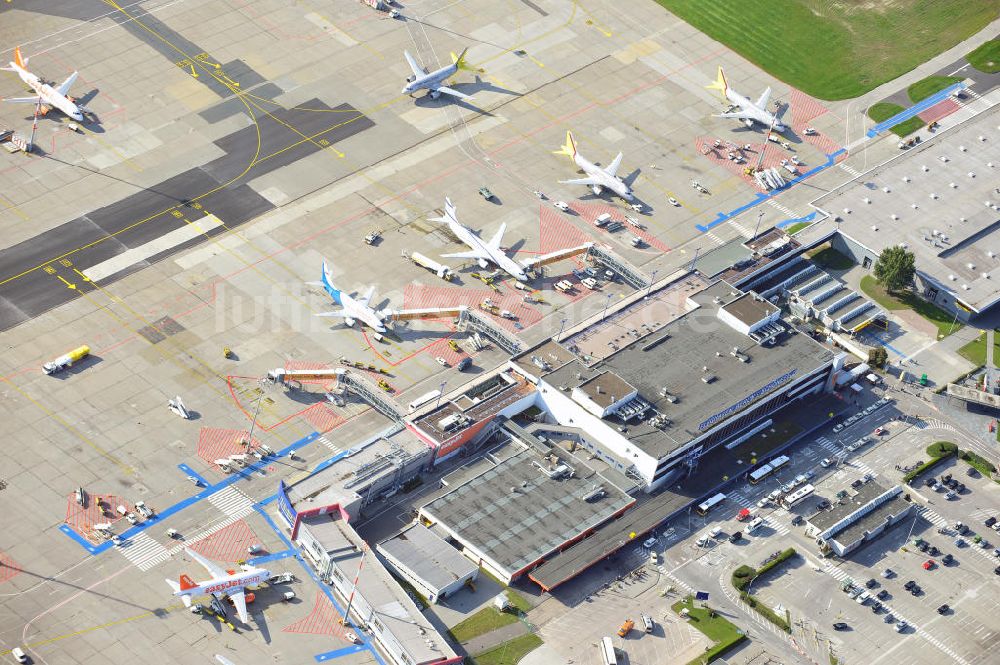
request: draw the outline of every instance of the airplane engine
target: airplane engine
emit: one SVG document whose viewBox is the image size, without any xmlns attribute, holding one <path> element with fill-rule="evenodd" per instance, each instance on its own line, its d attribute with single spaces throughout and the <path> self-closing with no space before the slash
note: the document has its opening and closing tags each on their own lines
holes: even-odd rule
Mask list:
<svg viewBox="0 0 1000 665">
<path fill-rule="evenodd" d="M 590 187 L 592 191 L 595 195 L 600 195 L 602 191 L 602 189 L 601 185 L 598 185 L 594 184 L 596 185 L 591 185 Z"/>
<path fill-rule="evenodd" d="M 437 99 L 439 98 L 441 94 L 439 91 L 433 90 L 429 92 L 429 96 L 433 99 Z"/>
<path fill-rule="evenodd" d="M 484 259 L 478 259 L 478 264 L 480 268 L 485 269 L 489 267 L 489 266 L 488 262 Z"/>
<path fill-rule="evenodd" d="M 745 119 L 744 122 L 748 128 L 753 128 L 754 124 L 754 121 L 750 119 Z"/>
<path fill-rule="evenodd" d="M 347 317 L 345 317 L 344 322 L 345 320 L 345 324 L 349 327 L 354 327 L 355 321 L 355 319 Z"/>
</svg>

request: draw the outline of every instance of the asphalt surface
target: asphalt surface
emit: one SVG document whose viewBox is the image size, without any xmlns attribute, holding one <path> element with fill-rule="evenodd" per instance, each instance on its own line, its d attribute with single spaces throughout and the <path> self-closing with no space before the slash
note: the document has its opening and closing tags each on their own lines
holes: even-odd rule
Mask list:
<svg viewBox="0 0 1000 665">
<path fill-rule="evenodd" d="M 239 226 L 273 208 L 272 204 L 242 181 L 263 176 L 375 126 L 374 122 L 346 103 L 332 109 L 316 98 L 301 105 L 308 110 L 282 109 L 259 116 L 257 123 L 232 133 L 214 142 L 226 154 L 200 167 L 190 169 L 110 205 L 95 210 L 33 238 L 0 251 L 0 265 L 5 266 L 0 289 L 0 331 L 8 329 L 77 297 L 81 289 L 74 289 L 46 272 L 46 267 L 67 259 L 71 268 L 82 272 L 126 251 L 146 244 L 212 213 L 224 223 L 196 238 L 176 245 L 106 278 L 101 284 L 109 284 L 206 239 Z"/>
</svg>

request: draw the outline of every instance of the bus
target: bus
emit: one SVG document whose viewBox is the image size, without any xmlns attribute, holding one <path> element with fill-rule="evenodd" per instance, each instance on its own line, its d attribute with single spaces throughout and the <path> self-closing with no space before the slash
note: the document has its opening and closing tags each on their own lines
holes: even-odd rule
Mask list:
<svg viewBox="0 0 1000 665">
<path fill-rule="evenodd" d="M 602 661 L 604 665 L 617 665 L 616 654 L 612 639 L 611 637 L 606 636 L 601 639 L 600 646 L 599 644 L 602 657 Z"/>
<path fill-rule="evenodd" d="M 787 456 L 781 455 L 753 471 L 749 475 L 749 482 L 754 485 L 759 483 L 782 468 L 790 461 Z"/>
<path fill-rule="evenodd" d="M 696 511 L 698 514 L 704 516 L 712 509 L 726 500 L 726 495 L 722 493 L 718 493 L 703 502 L 697 506 Z"/>
<path fill-rule="evenodd" d="M 441 390 L 434 390 L 417 398 L 409 404 L 408 409 L 409 413 L 413 413 L 422 406 L 438 398 L 441 394 Z"/>
<path fill-rule="evenodd" d="M 806 484 L 793 492 L 783 497 L 780 501 L 780 503 L 784 508 L 789 509 L 804 500 L 814 492 L 814 486 L 810 484 Z"/>
</svg>

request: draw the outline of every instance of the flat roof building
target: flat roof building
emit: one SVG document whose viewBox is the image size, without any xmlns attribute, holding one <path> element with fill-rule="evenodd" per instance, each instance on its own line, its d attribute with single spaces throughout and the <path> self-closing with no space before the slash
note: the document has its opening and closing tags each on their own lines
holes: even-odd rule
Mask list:
<svg viewBox="0 0 1000 665">
<path fill-rule="evenodd" d="M 775 411 L 798 399 L 832 388 L 831 375 L 843 364 L 844 354 L 836 353 L 782 320 L 780 310 L 770 302 L 721 281 L 700 290 L 686 293 L 674 319 L 645 326 L 630 326 L 609 341 L 612 351 L 602 354 L 583 351 L 576 339 L 591 340 L 590 326 L 601 328 L 604 318 L 594 318 L 558 343 L 551 339 L 512 359 L 510 368 L 538 386 L 538 403 L 552 421 L 584 430 L 589 445 L 622 471 L 639 475 L 650 491 L 675 477 L 707 450 L 745 435 Z M 614 315 L 621 318 L 629 312 L 626 307 Z M 642 299 L 630 306 L 647 307 Z"/>
<path fill-rule="evenodd" d="M 848 255 L 865 268 L 871 268 L 884 248 L 901 245 L 915 254 L 917 288 L 929 299 L 966 319 L 993 307 L 1000 299 L 1000 192 L 997 187 L 1000 158 L 997 148 L 1000 136 L 997 130 L 998 105 L 927 140 L 816 200 L 813 204 L 831 216 L 795 235 L 797 240 L 807 246 L 829 239 L 839 251 Z"/>
<path fill-rule="evenodd" d="M 293 538 L 305 558 L 336 591 L 344 607 L 350 598 L 350 622 L 364 628 L 386 660 L 394 665 L 453 665 L 463 661 L 424 615 L 349 523 L 349 515 L 336 505 L 331 505 L 295 520 L 296 529 Z M 285 502 L 284 495 L 280 493 L 278 502 Z"/>
<path fill-rule="evenodd" d="M 453 546 L 422 524 L 415 523 L 377 545 L 377 550 L 385 559 L 389 567 L 399 576 L 411 584 L 431 603 L 436 603 L 459 590 L 468 583 L 474 581 L 478 576 L 479 569 Z"/>
<path fill-rule="evenodd" d="M 869 481 L 856 490 L 846 490 L 846 496 L 827 510 L 821 510 L 806 518 L 806 534 L 815 538 L 822 551 L 831 551 L 842 558 L 867 542 L 873 540 L 890 527 L 905 518 L 913 508 L 913 503 L 902 498 L 903 490 L 898 485 L 887 488 L 874 481 Z"/>
<path fill-rule="evenodd" d="M 582 458 L 554 446 L 545 457 L 533 446 L 512 439 L 508 444 L 523 448 L 418 509 L 419 517 L 425 523 L 442 530 L 461 545 L 464 555 L 506 583 L 516 579 L 539 563 L 545 557 L 588 535 L 595 527 L 622 514 L 636 501 L 615 484 L 612 479 L 596 471 Z"/>
</svg>

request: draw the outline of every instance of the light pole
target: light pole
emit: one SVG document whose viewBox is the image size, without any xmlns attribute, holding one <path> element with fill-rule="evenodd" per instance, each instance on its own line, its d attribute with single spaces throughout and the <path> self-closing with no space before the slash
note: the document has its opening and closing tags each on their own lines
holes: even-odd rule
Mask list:
<svg viewBox="0 0 1000 665">
<path fill-rule="evenodd" d="M 651 277 L 650 281 L 645 298 L 648 298 L 650 294 L 652 286 L 655 281 L 655 278 L 658 271 L 654 269 L 651 273 Z"/>
<path fill-rule="evenodd" d="M 764 215 L 764 210 L 760 210 L 757 217 L 757 221 L 752 239 L 752 240 L 756 240 L 761 222 Z M 754 245 L 754 249 L 756 250 L 756 245 Z"/>
<path fill-rule="evenodd" d="M 265 380 L 261 379 L 259 382 L 259 394 L 253 417 L 251 427 L 247 439 L 242 442 L 248 452 L 252 447 L 253 436 L 263 397 L 265 393 L 263 388 L 266 384 Z"/>
<path fill-rule="evenodd" d="M 561 341 L 561 336 L 568 319 L 566 318 L 561 319 L 561 320 L 559 332 L 556 337 L 557 342 Z"/>
<path fill-rule="evenodd" d="M 439 394 L 435 406 L 435 410 L 439 405 L 444 393 L 447 381 L 442 381 L 439 388 Z"/>
<path fill-rule="evenodd" d="M 602 322 L 606 317 L 606 313 L 609 305 L 612 298 L 612 294 L 608 293 L 606 298 L 606 302 L 603 313 L 602 314 Z"/>
</svg>

